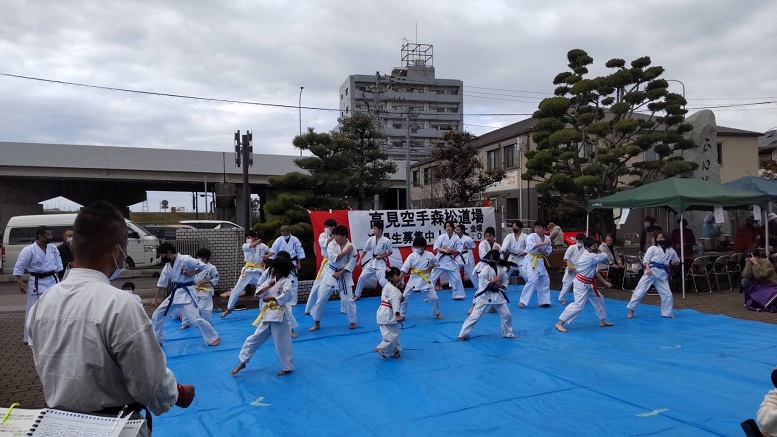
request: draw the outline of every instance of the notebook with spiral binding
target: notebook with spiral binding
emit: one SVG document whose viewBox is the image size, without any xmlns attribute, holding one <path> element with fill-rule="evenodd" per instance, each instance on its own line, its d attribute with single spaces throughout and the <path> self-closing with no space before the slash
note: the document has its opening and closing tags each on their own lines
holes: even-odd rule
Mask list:
<svg viewBox="0 0 777 437">
<path fill-rule="evenodd" d="M 0 416 L 6 417 L 5 421 L 0 423 L 0 436 L 34 437 L 39 436 L 53 437 L 64 436 L 124 437 L 136 437 L 145 420 L 130 420 L 123 418 L 76 413 L 53 409 L 31 409 L 13 408 L 9 413 L 9 408 L 0 408 Z"/>
</svg>

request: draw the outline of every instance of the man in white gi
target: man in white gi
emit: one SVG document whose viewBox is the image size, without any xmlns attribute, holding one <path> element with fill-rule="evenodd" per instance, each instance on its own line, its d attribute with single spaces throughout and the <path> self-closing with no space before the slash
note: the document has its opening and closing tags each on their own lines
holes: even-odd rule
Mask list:
<svg viewBox="0 0 777 437">
<path fill-rule="evenodd" d="M 501 247 L 502 253 L 509 255 L 508 260 L 518 265 L 509 269 L 508 274 L 511 276 L 514 272 L 518 272 L 521 277 L 527 282 L 527 277 L 523 269 L 523 264 L 526 253 L 526 241 L 527 235 L 522 232 L 523 224 L 521 221 L 515 221 L 511 223 L 512 233 L 506 236 Z"/>
<path fill-rule="evenodd" d="M 336 220 L 329 218 L 324 221 L 324 231 L 319 235 L 318 242 L 321 255 L 323 259 L 320 266 L 306 303 L 304 314 L 309 315 L 318 298 L 318 291 L 320 287 L 322 277 L 328 262 L 327 249 L 328 245 L 334 238 L 332 231 L 337 224 Z M 345 310 L 344 306 L 342 306 L 341 311 Z"/>
<path fill-rule="evenodd" d="M 545 223 L 542 221 L 536 221 L 534 228 L 534 232 L 526 237 L 526 250 L 527 254 L 524 258 L 523 270 L 526 277 L 527 282 L 522 291 L 519 302 L 519 308 L 523 308 L 528 304 L 531 297 L 536 290 L 537 293 L 539 306 L 543 308 L 547 308 L 551 307 L 550 301 L 549 276 L 546 267 L 547 257 L 552 251 L 552 244 L 550 238 L 545 235 Z"/>
<path fill-rule="evenodd" d="M 465 296 L 463 285 L 460 274 L 460 266 L 456 260 L 462 250 L 461 241 L 458 236 L 453 233 L 454 223 L 451 221 L 446 221 L 444 225 L 445 232 L 441 234 L 436 238 L 433 249 L 436 253 L 437 263 L 433 270 L 430 277 L 432 284 L 435 284 L 443 272 L 446 273 L 451 288 L 453 300 L 463 300 Z"/>
<path fill-rule="evenodd" d="M 366 282 L 370 278 L 375 276 L 379 284 L 381 289 L 388 283 L 385 277 L 387 265 L 386 259 L 391 255 L 393 251 L 391 241 L 383 235 L 384 224 L 380 221 L 375 221 L 372 226 L 373 236 L 368 239 L 360 256 L 362 268 L 360 276 L 357 283 L 354 300 L 359 300 Z"/>
<path fill-rule="evenodd" d="M 246 241 L 242 246 L 242 250 L 244 254 L 245 264 L 241 271 L 241 275 L 233 288 L 229 293 L 229 298 L 226 310 L 219 317 L 223 318 L 230 314 L 234 309 L 241 294 L 249 284 L 256 284 L 261 276 L 265 268 L 264 262 L 270 257 L 270 249 L 259 239 L 255 230 L 249 229 L 245 234 Z"/>
<path fill-rule="evenodd" d="M 579 233 L 576 237 L 576 244 L 568 247 L 566 251 L 563 259 L 566 264 L 565 272 L 562 281 L 562 287 L 558 299 L 559 303 L 563 305 L 567 303 L 565 296 L 572 288 L 576 273 L 576 266 L 578 259 L 585 250 L 584 245 L 585 234 Z"/>
<path fill-rule="evenodd" d="M 296 306 L 298 299 L 298 282 L 296 273 L 301 267 L 301 260 L 306 257 L 302 244 L 296 236 L 291 235 L 289 226 L 285 225 L 280 228 L 281 236 L 274 241 L 270 253 L 269 258 L 273 260 L 280 251 L 285 251 L 290 254 L 292 263 L 294 264 L 295 268 L 290 277 L 292 284 L 291 288 L 292 296 L 289 305 Z"/>
<path fill-rule="evenodd" d="M 475 265 L 474 250 L 476 249 L 476 245 L 473 239 L 465 233 L 465 226 L 461 224 L 458 224 L 455 229 L 456 234 L 461 241 L 461 253 L 458 259 L 462 261 L 462 268 L 476 290 L 479 288 L 478 283 L 478 276 L 475 272 Z"/>
<path fill-rule="evenodd" d="M 57 248 L 52 242 L 53 237 L 51 227 L 41 226 L 36 229 L 36 241 L 22 249 L 13 270 L 13 275 L 17 277 L 20 292 L 26 294 L 25 325 L 26 325 L 30 310 L 37 301 L 47 290 L 58 282 L 58 273 L 63 270 L 60 254 Z M 24 329 L 23 338 L 24 344 L 28 343 L 28 332 Z M 25 273 L 29 273 L 29 279 L 25 282 L 24 277 Z"/>
<path fill-rule="evenodd" d="M 194 386 L 177 384 L 174 375 L 166 366 L 166 359 L 153 333 L 150 322 L 141 305 L 137 304 L 131 295 L 110 285 L 110 280 L 120 274 L 126 258 L 127 230 L 124 219 L 117 208 L 106 202 L 98 202 L 84 208 L 75 219 L 73 245 L 74 265 L 67 279 L 49 290 L 32 309 L 29 320 L 30 346 L 43 389 L 47 407 L 83 413 L 100 413 L 116 415 L 126 405 L 134 412 L 147 408 L 156 415 L 161 415 L 176 405 L 187 408 L 194 397 Z M 140 436 L 150 436 L 151 415 L 146 413 L 148 428 L 141 428 Z M 132 418 L 141 418 L 137 412 Z"/>
<path fill-rule="evenodd" d="M 200 331 L 206 345 L 215 346 L 220 345 L 220 338 L 211 324 L 201 317 L 197 305 L 197 300 L 194 288 L 194 278 L 196 274 L 207 269 L 207 265 L 190 256 L 177 253 L 177 249 L 170 242 L 165 242 L 158 245 L 157 252 L 161 256 L 164 266 L 157 284 L 157 291 L 151 306 L 156 307 L 160 293 L 166 290 L 168 281 L 172 282 L 172 293 L 156 309 L 152 315 L 151 319 L 158 342 L 162 345 L 166 337 L 163 329 L 166 318 L 177 318 L 182 314 L 187 322 L 194 324 Z"/>
<path fill-rule="evenodd" d="M 346 302 L 346 313 L 350 322 L 349 329 L 356 329 L 356 306 L 350 295 L 353 285 L 352 272 L 356 264 L 357 252 L 353 245 L 348 241 L 348 229 L 342 225 L 338 225 L 333 229 L 334 240 L 328 245 L 327 252 L 329 260 L 322 281 L 317 301 L 311 311 L 315 323 L 308 331 L 314 332 L 320 329 L 320 322 L 324 312 L 326 303 L 334 291 L 339 291 L 340 299 Z"/>
<path fill-rule="evenodd" d="M 196 303 L 201 317 L 212 324 L 213 298 L 215 287 L 218 283 L 219 279 L 219 274 L 216 266 L 210 263 L 211 251 L 206 248 L 200 248 L 195 255 L 198 261 L 204 263 L 208 268 L 196 274 L 194 278 L 195 285 Z M 189 324 L 184 315 L 182 319 L 182 325 L 180 329 L 185 329 L 189 328 Z"/>
</svg>

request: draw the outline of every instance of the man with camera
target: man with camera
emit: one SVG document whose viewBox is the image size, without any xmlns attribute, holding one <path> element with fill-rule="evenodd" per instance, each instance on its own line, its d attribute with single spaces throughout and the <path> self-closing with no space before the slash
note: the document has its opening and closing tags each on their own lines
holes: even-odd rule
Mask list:
<svg viewBox="0 0 777 437">
<path fill-rule="evenodd" d="M 757 283 L 770 283 L 777 284 L 777 273 L 771 262 L 767 259 L 759 257 L 758 252 L 744 252 L 745 262 L 745 266 L 742 275 L 741 285 L 743 292 L 746 291 Z"/>
</svg>

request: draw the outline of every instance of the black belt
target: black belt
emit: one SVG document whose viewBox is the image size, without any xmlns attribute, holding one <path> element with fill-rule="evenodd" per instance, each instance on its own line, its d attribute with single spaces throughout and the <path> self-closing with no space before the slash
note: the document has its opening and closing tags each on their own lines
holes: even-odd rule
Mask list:
<svg viewBox="0 0 777 437">
<path fill-rule="evenodd" d="M 56 275 L 56 271 L 51 271 L 49 272 L 29 272 L 30 275 L 36 278 L 43 278 Z"/>
<path fill-rule="evenodd" d="M 165 316 L 168 314 L 169 310 L 172 305 L 175 293 L 177 289 L 186 288 L 194 285 L 193 280 L 188 282 L 181 283 L 175 282 L 172 283 L 173 288 L 171 294 L 169 298 L 168 305 L 165 310 L 163 314 Z"/>
<path fill-rule="evenodd" d="M 145 418 L 149 432 L 153 431 L 152 430 L 152 416 L 147 407 L 137 402 L 134 402 L 125 406 L 108 407 L 91 413 L 95 414 L 116 415 L 123 411 L 130 413 L 136 413 L 145 412 Z"/>
</svg>

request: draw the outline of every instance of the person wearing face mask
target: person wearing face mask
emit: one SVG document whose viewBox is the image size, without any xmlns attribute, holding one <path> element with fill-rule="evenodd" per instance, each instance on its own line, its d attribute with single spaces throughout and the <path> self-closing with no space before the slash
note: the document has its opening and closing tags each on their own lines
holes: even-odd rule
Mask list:
<svg viewBox="0 0 777 437">
<path fill-rule="evenodd" d="M 157 254 L 161 255 L 164 266 L 157 284 L 157 291 L 152 303 L 152 307 L 157 307 L 151 318 L 158 343 L 162 346 L 166 337 L 164 330 L 164 324 L 167 317 L 175 319 L 181 316 L 189 323 L 194 324 L 200 331 L 206 346 L 216 346 L 220 344 L 220 337 L 211 324 L 200 316 L 195 289 L 195 276 L 208 268 L 206 264 L 190 256 L 177 253 L 175 246 L 167 241 L 158 245 Z M 172 292 L 157 308 L 158 296 L 167 289 L 168 282 L 172 282 Z"/>
<path fill-rule="evenodd" d="M 52 244 L 52 229 L 46 226 L 39 226 L 36 231 L 36 240 L 31 244 L 23 248 L 20 253 L 13 270 L 13 275 L 17 277 L 20 292 L 26 294 L 25 325 L 32 307 L 42 295 L 59 281 L 58 272 L 63 270 L 60 254 L 56 246 Z M 28 344 L 28 332 L 23 328 L 23 343 Z M 25 273 L 29 273 L 29 280 L 24 279 Z"/>
<path fill-rule="evenodd" d="M 29 323 L 30 343 L 36 368 L 40 377 L 47 407 L 82 413 L 116 414 L 126 407 L 133 412 L 132 419 L 141 419 L 139 411 L 146 410 L 147 425 L 141 428 L 139 435 L 150 436 L 151 416 L 147 410 L 158 416 L 176 406 L 187 408 L 195 396 L 194 386 L 178 384 L 173 374 L 166 366 L 166 359 L 155 337 L 148 317 L 130 294 L 110 285 L 110 279 L 119 275 L 126 258 L 127 230 L 124 218 L 116 207 L 106 202 L 98 202 L 84 208 L 75 219 L 73 244 L 74 266 L 66 280 L 50 289 L 33 308 Z"/>
<path fill-rule="evenodd" d="M 564 333 L 568 332 L 563 324 L 570 324 L 580 313 L 585 306 L 586 301 L 590 301 L 600 322 L 600 327 L 607 327 L 614 325 L 606 319 L 606 312 L 603 296 L 596 287 L 596 277 L 607 287 L 612 287 L 599 273 L 596 265 L 607 260 L 607 255 L 600 252 L 598 241 L 593 237 L 586 237 L 582 240 L 584 248 L 577 261 L 574 282 L 574 301 L 565 308 L 555 326 L 558 331 Z"/>
<path fill-rule="evenodd" d="M 608 258 L 607 261 L 599 264 L 598 269 L 603 271 L 608 270 L 608 280 L 613 284 L 615 288 L 621 288 L 625 267 L 625 265 L 617 261 L 621 259 L 621 255 L 614 243 L 614 238 L 613 234 L 607 234 L 599 249 L 602 253 L 606 254 Z"/>
<path fill-rule="evenodd" d="M 301 260 L 306 257 L 305 252 L 299 239 L 295 236 L 291 235 L 289 226 L 285 225 L 280 228 L 281 237 L 274 240 L 268 259 L 275 259 L 276 255 L 281 251 L 285 251 L 290 254 L 292 262 L 295 268 L 290 277 L 291 283 L 291 288 L 292 296 L 289 305 L 293 307 L 297 305 L 298 299 L 298 286 L 297 273 L 301 267 Z"/>
<path fill-rule="evenodd" d="M 362 270 L 356 286 L 354 300 L 359 300 L 366 282 L 370 278 L 375 276 L 382 290 L 388 282 L 385 276 L 387 265 L 386 259 L 393 253 L 392 245 L 391 241 L 383 235 L 383 230 L 384 226 L 382 221 L 375 221 L 372 226 L 373 236 L 367 239 L 360 257 Z"/>
<path fill-rule="evenodd" d="M 63 269 L 62 271 L 58 273 L 60 280 L 63 280 L 67 275 L 72 267 L 73 259 L 73 255 L 70 247 L 73 237 L 73 230 L 66 230 L 63 236 L 63 243 L 62 243 L 56 247 L 59 252 Z"/>
<path fill-rule="evenodd" d="M 423 236 L 414 237 L 412 252 L 405 260 L 400 270 L 403 275 L 411 274 L 404 289 L 403 295 L 403 299 L 400 305 L 400 311 L 402 318 L 406 317 L 406 313 L 409 299 L 416 291 L 420 291 L 424 293 L 431 304 L 431 316 L 437 319 L 442 319 L 443 317 L 439 309 L 439 299 L 432 281 L 430 278 L 431 271 L 438 261 L 433 254 L 426 250 L 427 242 Z"/>
<path fill-rule="evenodd" d="M 549 276 L 546 267 L 547 257 L 552 251 L 552 244 L 550 238 L 545 235 L 545 223 L 542 221 L 536 221 L 534 228 L 535 232 L 526 237 L 526 247 L 527 255 L 524 260 L 523 270 L 527 278 L 527 282 L 522 291 L 519 302 L 519 308 L 524 308 L 529 302 L 533 293 L 537 291 L 538 303 L 541 308 L 547 308 L 551 307 L 550 301 Z"/>
<path fill-rule="evenodd" d="M 458 337 L 458 341 L 464 341 L 468 338 L 471 331 L 482 315 L 487 306 L 495 307 L 500 316 L 501 322 L 501 335 L 505 338 L 514 338 L 512 326 L 512 317 L 508 306 L 509 300 L 505 293 L 509 279 L 507 272 L 507 267 L 512 267 L 513 262 L 501 260 L 499 251 L 491 250 L 486 256 L 488 267 L 484 267 L 479 273 L 479 287 L 475 294 L 475 306 L 472 312 L 464 322 Z"/>
<path fill-rule="evenodd" d="M 466 234 L 464 225 L 460 224 L 455 227 L 456 234 L 459 238 L 461 240 L 462 248 L 461 254 L 458 259 L 463 263 L 462 267 L 467 277 L 470 281 L 476 290 L 478 287 L 478 277 L 475 271 L 475 262 L 473 253 L 476 247 L 474 240 L 470 236 Z"/>
<path fill-rule="evenodd" d="M 246 241 L 242 246 L 245 263 L 237 282 L 231 291 L 226 293 L 229 297 L 227 308 L 219 317 L 223 318 L 230 314 L 234 309 L 240 296 L 245 294 L 245 288 L 250 284 L 256 284 L 264 271 L 265 261 L 270 257 L 270 249 L 259 239 L 255 230 L 249 229 L 245 234 Z M 224 293 L 220 296 L 225 297 Z"/>
<path fill-rule="evenodd" d="M 657 244 L 649 248 L 644 257 L 643 262 L 645 268 L 645 272 L 636 286 L 630 301 L 627 306 L 629 310 L 627 318 L 632 319 L 636 308 L 651 286 L 655 287 L 660 296 L 661 302 L 661 316 L 669 318 L 673 318 L 673 297 L 668 282 L 669 277 L 670 265 L 678 265 L 680 262 L 678 255 L 671 246 L 671 242 L 668 240 L 663 232 L 657 232 L 655 238 Z"/>
<path fill-rule="evenodd" d="M 656 233 L 662 231 L 661 227 L 655 224 L 655 219 L 649 215 L 644 217 L 642 233 L 640 235 L 640 251 L 645 252 L 647 248 L 653 247 L 654 242 Z"/>
<path fill-rule="evenodd" d="M 514 272 L 518 272 L 525 282 L 527 279 L 526 273 L 523 269 L 523 263 L 526 253 L 526 241 L 527 235 L 522 232 L 523 224 L 521 221 L 515 221 L 511 223 L 512 234 L 507 235 L 503 241 L 501 248 L 502 252 L 510 257 L 507 259 L 518 266 L 509 269 L 508 275 L 512 275 Z"/>
<path fill-rule="evenodd" d="M 563 305 L 567 303 L 565 296 L 572 288 L 576 273 L 576 268 L 577 262 L 584 250 L 584 240 L 587 236 L 580 232 L 576 237 L 576 244 L 568 247 L 564 255 L 563 259 L 566 264 L 565 272 L 562 281 L 562 287 L 558 299 L 559 303 Z"/>
<path fill-rule="evenodd" d="M 453 232 L 455 226 L 452 221 L 445 221 L 444 226 L 445 232 L 441 233 L 436 239 L 433 248 L 436 253 L 437 263 L 431 274 L 430 279 L 434 285 L 442 274 L 446 273 L 451 289 L 453 300 L 464 300 L 465 294 L 460 273 L 460 267 L 456 259 L 463 249 L 461 241 L 457 235 Z"/>
<path fill-rule="evenodd" d="M 313 332 L 320 329 L 320 322 L 324 312 L 326 303 L 335 290 L 339 293 L 340 299 L 346 301 L 346 309 L 349 322 L 349 329 L 355 329 L 357 317 L 356 307 L 351 294 L 354 285 L 352 275 L 356 264 L 357 252 L 354 246 L 348 239 L 348 228 L 342 225 L 338 225 L 333 229 L 334 239 L 327 248 L 327 253 L 329 260 L 327 269 L 322 279 L 322 283 L 317 301 L 311 310 L 311 314 L 314 319 L 314 324 L 308 331 Z"/>
<path fill-rule="evenodd" d="M 210 262 L 211 252 L 208 248 L 199 248 L 195 255 L 198 261 L 206 265 L 205 269 L 195 275 L 194 279 L 195 285 L 196 303 L 201 317 L 212 324 L 213 302 L 213 296 L 215 288 L 219 280 L 219 274 L 217 268 Z M 189 323 L 183 314 L 182 321 L 181 330 L 189 328 Z"/>
<path fill-rule="evenodd" d="M 318 242 L 320 253 L 323 259 L 319 269 L 307 300 L 304 312 L 304 315 L 309 315 L 312 308 L 316 302 L 318 297 L 318 291 L 320 287 L 322 277 L 328 263 L 327 251 L 327 247 L 334 238 L 332 231 L 337 224 L 336 220 L 329 218 L 324 221 L 324 231 L 319 235 Z M 344 305 L 344 301 L 341 304 L 341 313 L 345 310 Z"/>
<path fill-rule="evenodd" d="M 486 259 L 485 261 L 486 254 L 492 250 L 498 250 L 501 254 L 501 246 L 495 242 L 495 229 L 492 227 L 487 227 L 484 232 L 484 238 L 480 243 L 478 249 L 480 261 L 474 265 L 474 275 L 479 278 L 479 274 L 483 267 L 487 266 Z M 475 305 L 474 300 L 467 312 L 468 315 L 471 314 Z M 496 309 L 492 305 L 487 312 L 491 313 L 497 313 Z M 510 269 L 508 269 L 508 278 L 510 274 Z"/>
</svg>

